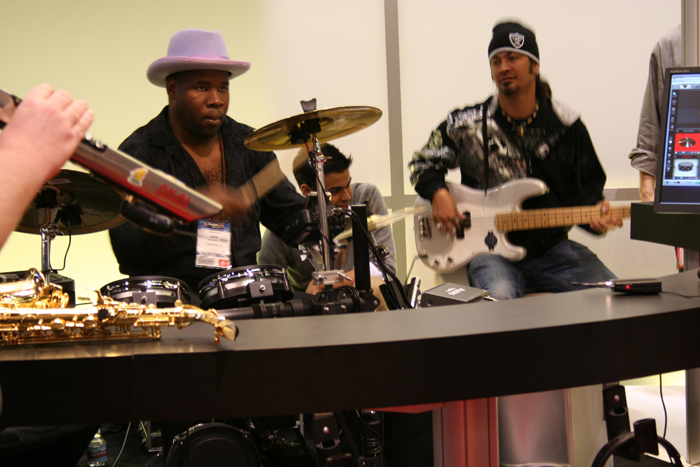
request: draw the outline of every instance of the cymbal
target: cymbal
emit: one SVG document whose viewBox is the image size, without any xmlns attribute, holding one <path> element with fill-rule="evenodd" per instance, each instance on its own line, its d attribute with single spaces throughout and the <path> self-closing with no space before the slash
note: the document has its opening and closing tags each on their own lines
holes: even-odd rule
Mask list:
<svg viewBox="0 0 700 467">
<path fill-rule="evenodd" d="M 311 135 L 315 135 L 321 143 L 350 134 L 368 127 L 378 120 L 382 114 L 381 110 L 373 107 L 361 106 L 346 106 L 312 111 L 289 117 L 256 130 L 246 138 L 244 144 L 250 149 L 261 151 L 270 151 L 300 147 L 311 139 Z"/>
<path fill-rule="evenodd" d="M 393 212 L 390 214 L 381 216 L 379 215 L 373 215 L 368 218 L 368 231 L 372 231 L 392 224 L 400 221 L 406 218 L 419 213 L 426 209 L 426 206 L 416 206 L 407 208 Z M 352 236 L 352 228 L 344 230 L 333 239 L 337 241 L 349 238 Z"/>
<path fill-rule="evenodd" d="M 106 184 L 87 173 L 70 170 L 62 170 L 58 175 L 46 182 L 33 202 L 25 212 L 23 217 L 15 230 L 19 232 L 34 234 L 41 234 L 40 229 L 46 222 L 46 210 L 51 209 L 50 222 L 55 224 L 62 233 L 75 235 L 90 233 L 109 229 L 122 224 L 125 220 L 120 213 L 122 197 L 117 190 L 110 185 Z M 68 213 L 73 211 L 82 211 L 82 218 L 79 225 L 72 225 L 68 230 L 69 218 Z M 48 198 L 41 193 L 48 194 L 49 201 L 45 204 L 40 200 Z M 51 207 L 39 207 L 45 205 Z"/>
</svg>

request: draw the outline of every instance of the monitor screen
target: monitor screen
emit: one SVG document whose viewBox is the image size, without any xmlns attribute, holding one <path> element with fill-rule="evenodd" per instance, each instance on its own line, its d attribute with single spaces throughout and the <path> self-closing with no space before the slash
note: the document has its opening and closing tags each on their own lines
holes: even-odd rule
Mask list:
<svg viewBox="0 0 700 467">
<path fill-rule="evenodd" d="M 691 212 L 700 213 L 700 67 L 685 67 L 666 69 L 663 97 L 663 108 L 661 119 L 659 151 L 657 164 L 656 185 L 654 208 L 656 212 Z"/>
</svg>

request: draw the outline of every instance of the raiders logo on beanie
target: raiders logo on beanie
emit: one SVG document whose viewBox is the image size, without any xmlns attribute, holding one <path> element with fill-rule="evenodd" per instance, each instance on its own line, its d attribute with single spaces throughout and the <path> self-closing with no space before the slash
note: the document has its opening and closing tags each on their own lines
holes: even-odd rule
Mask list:
<svg viewBox="0 0 700 467">
<path fill-rule="evenodd" d="M 534 32 L 516 22 L 504 22 L 496 25 L 493 29 L 493 36 L 488 48 L 489 61 L 496 55 L 502 52 L 514 52 L 524 54 L 539 63 L 539 51 Z"/>
</svg>

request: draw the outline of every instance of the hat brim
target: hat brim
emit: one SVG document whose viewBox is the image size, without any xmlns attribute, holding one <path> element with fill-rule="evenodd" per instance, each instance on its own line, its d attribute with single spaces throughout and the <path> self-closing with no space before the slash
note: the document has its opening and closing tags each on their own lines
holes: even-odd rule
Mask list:
<svg viewBox="0 0 700 467">
<path fill-rule="evenodd" d="M 251 65 L 247 62 L 234 61 L 222 59 L 205 58 L 183 57 L 171 56 L 159 59 L 152 63 L 147 70 L 147 77 L 152 84 L 162 87 L 166 87 L 166 78 L 171 74 L 184 71 L 201 70 L 211 70 L 224 71 L 229 73 L 229 79 L 232 79 L 248 71 Z"/>
<path fill-rule="evenodd" d="M 521 49 L 517 49 L 513 47 L 501 47 L 492 51 L 489 55 L 489 63 L 492 58 L 500 53 L 505 52 L 518 53 L 529 57 L 539 64 L 540 62 L 539 58 L 530 52 L 526 50 Z"/>
</svg>

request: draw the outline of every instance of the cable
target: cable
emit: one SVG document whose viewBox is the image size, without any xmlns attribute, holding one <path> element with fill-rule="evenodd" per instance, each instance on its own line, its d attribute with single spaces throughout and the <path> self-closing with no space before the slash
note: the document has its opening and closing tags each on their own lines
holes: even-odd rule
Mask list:
<svg viewBox="0 0 700 467">
<path fill-rule="evenodd" d="M 49 256 L 49 270 L 57 272 L 62 271 L 64 270 L 66 266 L 67 256 L 71 246 L 72 242 L 72 231 L 71 227 L 70 222 L 67 222 L 68 232 L 68 245 L 66 249 L 63 260 L 63 264 L 62 268 L 54 270 L 51 265 L 51 260 Z"/>
<path fill-rule="evenodd" d="M 186 462 L 186 466 L 188 467 L 191 465 L 190 460 L 190 450 L 188 442 L 189 438 L 189 434 L 190 428 L 188 428 L 185 433 L 185 447 L 186 459 L 185 457 Z"/>
<path fill-rule="evenodd" d="M 411 277 L 411 273 L 415 264 L 416 261 L 419 257 L 417 254 L 413 259 L 409 268 L 406 276 L 408 281 L 409 276 L 410 277 Z"/>
<path fill-rule="evenodd" d="M 126 433 L 124 437 L 124 441 L 123 442 L 120 450 L 113 464 L 112 463 L 112 467 L 116 466 L 122 454 L 126 444 L 128 437 L 131 425 L 131 422 L 129 422 L 126 429 Z"/>
<path fill-rule="evenodd" d="M 56 270 L 57 272 L 62 271 L 65 269 L 67 260 L 67 256 L 71 246 L 72 242 L 72 231 L 70 223 L 68 223 L 68 243 L 65 254 L 64 253 L 63 265 L 61 269 Z"/>
<path fill-rule="evenodd" d="M 611 455 L 620 450 L 630 448 L 635 442 L 635 433 L 625 433 L 611 440 L 599 451 L 591 465 L 593 467 L 603 467 Z M 661 437 L 657 437 L 657 441 L 667 452 L 673 466 L 680 467 L 682 466 L 681 456 L 673 445 L 669 442 Z"/>
<path fill-rule="evenodd" d="M 664 399 L 663 392 L 662 374 L 660 374 L 659 377 L 659 391 L 662 405 L 664 414 L 664 425 L 662 438 L 666 438 L 668 419 L 667 411 Z"/>
<path fill-rule="evenodd" d="M 700 295 L 694 295 L 696 296 L 689 295 L 685 295 L 678 293 L 670 291 L 662 291 L 659 293 L 664 293 L 671 294 L 679 296 L 683 298 L 700 298 Z"/>
</svg>

